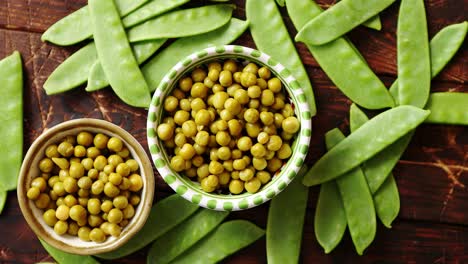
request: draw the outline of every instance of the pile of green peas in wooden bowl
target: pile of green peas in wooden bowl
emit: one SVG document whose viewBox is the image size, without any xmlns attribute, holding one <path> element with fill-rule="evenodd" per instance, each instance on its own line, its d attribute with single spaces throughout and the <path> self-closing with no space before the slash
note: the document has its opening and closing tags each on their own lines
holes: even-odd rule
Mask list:
<svg viewBox="0 0 468 264">
<path fill-rule="evenodd" d="M 290 72 L 268 55 L 246 47 L 230 45 L 218 47 L 212 47 L 191 55 L 176 65 L 166 76 L 155 92 L 148 116 L 148 144 L 156 167 L 163 178 L 174 190 L 188 200 L 205 207 L 217 210 L 242 210 L 258 205 L 272 198 L 289 184 L 300 168 L 307 153 L 311 132 L 310 112 L 302 90 Z"/>
</svg>

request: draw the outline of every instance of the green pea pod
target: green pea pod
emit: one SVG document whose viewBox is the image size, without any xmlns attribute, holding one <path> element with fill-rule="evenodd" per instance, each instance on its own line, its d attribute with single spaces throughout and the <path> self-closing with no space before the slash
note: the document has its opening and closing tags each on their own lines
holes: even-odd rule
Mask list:
<svg viewBox="0 0 468 264">
<path fill-rule="evenodd" d="M 378 216 L 381 221 L 387 228 L 391 228 L 391 225 L 397 216 L 400 210 L 400 199 L 397 185 L 394 177 L 390 172 L 390 174 L 382 185 L 373 197 L 376 210 Z"/>
<path fill-rule="evenodd" d="M 281 63 L 292 72 L 304 90 L 307 101 L 310 107 L 312 116 L 316 115 L 316 106 L 312 86 L 306 71 L 291 39 L 274 0 L 247 0 L 245 5 L 246 9 L 246 16 L 250 24 L 250 31 L 255 44 L 259 50 L 268 54 Z"/>
<path fill-rule="evenodd" d="M 151 99 L 150 93 L 146 82 L 135 59 L 128 41 L 118 13 L 112 0 L 92 0 L 88 2 L 90 9 L 91 16 L 94 26 L 94 37 L 98 56 L 105 74 L 108 79 L 110 84 L 114 91 L 121 100 L 130 105 L 137 107 L 148 107 L 150 103 Z"/>
<path fill-rule="evenodd" d="M 0 190 L 0 214 L 1 214 L 6 203 L 7 195 L 7 191 Z"/>
<path fill-rule="evenodd" d="M 0 135 L 2 139 L 0 142 L 0 167 L 1 171 L 0 176 L 0 190 L 5 191 L 17 189 L 18 176 L 23 157 L 23 74 L 21 56 L 18 51 L 14 51 L 10 56 L 0 60 L 0 80 L 3 102 L 0 106 L 0 119 L 2 123 L 0 127 Z"/>
<path fill-rule="evenodd" d="M 413 106 L 399 106 L 386 111 L 376 116 L 328 152 L 318 161 L 314 165 L 305 176 L 303 182 L 307 187 L 325 182 L 335 178 L 349 171 L 364 162 L 406 134 L 414 129 L 426 119 L 430 112 Z M 340 163 L 340 167 L 335 165 Z"/>
<path fill-rule="evenodd" d="M 301 182 L 302 177 L 308 169 L 306 165 L 303 165 L 293 182 L 283 191 L 277 196 L 272 199 L 269 209 L 266 233 L 267 260 L 269 264 L 280 263 L 296 263 L 299 261 L 305 216 L 307 204 L 309 188 L 304 186 Z"/>
<path fill-rule="evenodd" d="M 92 37 L 93 35 L 93 27 L 91 23 L 89 7 L 85 6 L 58 21 L 50 27 L 42 34 L 41 39 L 43 41 L 47 41 L 57 45 L 66 46 L 75 44 Z M 145 3 L 150 0 L 116 0 L 115 3 L 120 16 L 125 16 Z"/>
<path fill-rule="evenodd" d="M 397 36 L 397 54 L 399 93 L 399 97 L 398 101 L 403 105 L 411 105 L 422 108 L 424 107 L 429 97 L 431 77 L 431 69 L 428 34 L 427 29 L 427 23 L 424 4 L 424 0 L 402 0 L 398 17 Z"/>
<path fill-rule="evenodd" d="M 99 264 L 99 262 L 92 257 L 90 256 L 86 256 L 73 254 L 65 252 L 64 252 L 53 247 L 41 239 L 39 239 L 40 242 L 44 248 L 54 259 L 59 264 Z"/>
<path fill-rule="evenodd" d="M 198 206 L 185 200 L 185 199 L 176 194 L 174 194 L 158 202 L 154 205 L 146 222 L 142 229 L 124 245 L 116 250 L 111 252 L 97 255 L 97 257 L 105 259 L 115 259 L 123 257 L 133 253 L 141 249 L 153 241 L 157 239 L 192 215 L 198 208 Z"/>
<path fill-rule="evenodd" d="M 356 250 L 359 255 L 362 255 L 365 249 L 371 244 L 375 237 L 376 231 L 376 218 L 374 205 L 371 193 L 367 184 L 366 179 L 361 169 L 357 167 L 341 176 L 336 180 L 339 191 L 341 195 L 344 210 L 345 210 L 348 227 Z M 327 149 L 330 150 L 346 138 L 339 129 L 335 128 L 325 134 Z"/>
<path fill-rule="evenodd" d="M 217 263 L 228 256 L 254 242 L 264 235 L 265 231 L 250 222 L 243 220 L 233 220 L 222 224 L 211 233 L 186 251 L 172 262 L 172 264 L 179 264 L 183 263 L 192 264 L 206 264 Z"/>
<path fill-rule="evenodd" d="M 141 42 L 134 43 L 132 46 L 133 53 L 138 64 L 141 65 L 145 61 L 152 55 L 165 43 L 167 39 L 161 39 L 157 40 L 152 40 Z M 102 67 L 102 66 L 98 59 L 91 68 L 89 73 L 87 87 L 84 89 L 89 92 L 98 90 L 107 87 L 109 83 Z"/>
<path fill-rule="evenodd" d="M 221 211 L 217 211 L 206 209 L 200 209 L 199 211 L 189 218 L 156 240 L 154 242 L 149 250 L 147 258 L 147 263 L 156 263 L 161 264 L 170 263 L 171 261 L 204 237 L 214 229 L 228 216 L 229 212 Z"/>
<path fill-rule="evenodd" d="M 180 6 L 190 1 L 191 0 L 174 0 L 170 1 L 164 0 L 152 0 L 147 3 L 131 13 L 122 19 L 122 24 L 123 22 L 124 27 L 129 28 L 142 22 L 150 19 Z"/>
<path fill-rule="evenodd" d="M 334 41 L 325 45 L 317 46 L 306 44 L 309 50 L 325 72 L 338 88 L 348 97 L 354 102 L 365 108 L 372 109 L 379 109 L 395 106 L 392 97 L 383 83 L 375 74 L 365 61 L 362 56 L 346 38 L 339 38 Z M 310 20 L 319 15 L 322 11 L 320 7 L 312 0 L 287 0 L 286 3 L 288 13 L 294 24 L 297 30 L 301 28 Z M 339 65 L 349 65 L 346 67 L 339 67 Z M 366 86 L 366 90 L 361 88 Z"/>
<path fill-rule="evenodd" d="M 468 23 L 467 21 L 457 24 L 450 25 L 446 27 L 441 30 L 434 36 L 430 42 L 430 51 L 431 71 L 431 75 L 433 79 L 445 66 L 452 58 L 461 46 L 466 36 L 468 28 Z M 399 104 L 398 97 L 399 99 L 399 89 L 398 80 L 397 78 L 389 89 L 395 101 L 395 103 Z"/>
<path fill-rule="evenodd" d="M 468 125 L 468 93 L 446 92 L 441 92 L 439 93 L 432 93 L 427 104 L 426 109 L 431 111 L 431 113 L 425 122 L 430 123 L 446 124 L 461 125 Z"/>
<path fill-rule="evenodd" d="M 164 49 L 151 59 L 143 66 L 142 71 L 145 78 L 151 91 L 154 91 L 164 76 L 176 63 L 192 53 L 211 46 L 222 45 L 228 44 L 236 39 L 245 31 L 248 26 L 248 22 L 233 18 L 232 18 L 229 23 L 218 29 L 207 33 L 189 37 L 179 39 L 175 41 L 170 45 Z"/>
<path fill-rule="evenodd" d="M 376 15 L 374 16 L 362 23 L 363 26 L 373 29 L 380 31 L 382 27 L 381 21 L 379 15 Z M 336 2 L 340 1 L 341 0 L 337 0 Z"/>
<path fill-rule="evenodd" d="M 285 5 L 285 0 L 276 0 L 276 2 L 279 6 L 284 7 Z"/>
<path fill-rule="evenodd" d="M 350 31 L 354 28 L 376 15 L 392 4 L 396 0 L 343 0 L 325 11 L 302 27 L 296 36 L 295 40 L 315 45 L 322 45 L 336 39 Z"/>
<path fill-rule="evenodd" d="M 130 42 L 135 42 L 153 39 L 168 38 L 183 37 L 197 35 L 209 32 L 221 27 L 230 21 L 229 20 L 232 16 L 232 12 L 235 6 L 230 4 L 219 4 L 175 11 L 160 16 L 145 22 L 128 30 L 127 34 Z"/>
</svg>

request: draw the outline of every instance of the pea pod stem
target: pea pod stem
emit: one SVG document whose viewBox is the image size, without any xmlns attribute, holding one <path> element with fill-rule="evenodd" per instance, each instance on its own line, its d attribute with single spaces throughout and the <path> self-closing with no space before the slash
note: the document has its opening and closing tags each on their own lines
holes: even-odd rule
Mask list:
<svg viewBox="0 0 468 264">
<path fill-rule="evenodd" d="M 90 256 L 86 256 L 67 253 L 57 249 L 48 244 L 44 241 L 42 239 L 38 239 L 44 248 L 54 259 L 57 263 L 64 264 L 99 264 L 99 262 L 92 257 Z"/>
<path fill-rule="evenodd" d="M 438 93 L 431 93 L 426 108 L 432 112 L 424 122 L 431 123 L 441 124 L 464 125 L 468 125 L 468 93 L 446 92 L 442 92 Z"/>
</svg>

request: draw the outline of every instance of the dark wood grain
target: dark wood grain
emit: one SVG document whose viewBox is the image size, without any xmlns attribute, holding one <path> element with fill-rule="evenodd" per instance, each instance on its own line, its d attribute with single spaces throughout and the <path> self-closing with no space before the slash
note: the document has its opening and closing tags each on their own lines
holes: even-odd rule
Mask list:
<svg viewBox="0 0 468 264">
<path fill-rule="evenodd" d="M 363 257 L 356 256 L 349 234 L 332 254 L 326 256 L 314 238 L 313 217 L 318 191 L 318 187 L 311 188 L 302 248 L 302 263 L 461 263 L 468 262 L 468 194 L 466 186 L 468 182 L 468 127 L 432 125 L 425 124 L 418 128 L 410 145 L 394 171 L 399 187 L 401 198 L 401 211 L 391 231 L 380 225 L 376 239 Z M 85 0 L 74 1 L 66 0 L 0 0 L 0 59 L 15 50 L 21 51 L 25 66 L 24 111 L 24 151 L 45 130 L 65 120 L 86 117 L 105 119 L 121 126 L 133 134 L 146 148 L 146 111 L 125 105 L 108 89 L 93 93 L 86 93 L 82 87 L 59 95 L 47 96 L 41 87 L 52 71 L 81 45 L 63 48 L 40 42 L 40 34 L 49 26 L 62 17 L 86 4 Z M 319 66 L 303 44 L 295 43 L 312 81 L 317 100 L 318 114 L 313 120 L 313 134 L 307 162 L 314 163 L 325 151 L 323 137 L 326 131 L 338 126 L 345 134 L 349 133 L 349 106 L 351 102 L 336 88 Z M 388 87 L 396 79 L 396 41 L 395 37 L 398 2 L 382 13 L 383 30 L 379 32 L 361 27 L 352 31 L 349 36 L 374 70 Z M 43 249 L 22 217 L 14 192 L 10 192 L 5 210 L 0 217 L 0 263 L 32 263 L 51 260 Z M 468 19 L 467 0 L 431 0 L 426 2 L 430 37 L 445 26 Z M 468 92 L 468 44 L 464 46 L 450 63 L 433 82 L 432 90 Z M 263 239 L 227 259 L 225 263 L 266 263 L 265 240 Z M 240 218 L 250 220 L 264 228 L 268 210 L 268 203 L 257 208 L 230 214 L 232 219 Z M 157 174 L 156 185 L 156 201 L 173 192 Z M 146 249 L 118 261 L 122 263 L 140 263 L 145 261 Z M 245 33 L 234 43 L 252 47 L 256 47 L 249 34 Z M 244 1 L 236 0 L 238 7 L 235 12 L 236 17 L 245 19 Z M 281 10 L 292 37 L 296 32 L 285 10 Z M 334 1 L 318 1 L 325 8 Z M 368 112 L 371 116 L 377 112 Z"/>
</svg>

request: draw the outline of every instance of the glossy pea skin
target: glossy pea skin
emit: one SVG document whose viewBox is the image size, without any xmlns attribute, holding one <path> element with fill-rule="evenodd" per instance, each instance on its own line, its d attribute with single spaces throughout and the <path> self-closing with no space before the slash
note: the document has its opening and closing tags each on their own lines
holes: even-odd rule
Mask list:
<svg viewBox="0 0 468 264">
<path fill-rule="evenodd" d="M 362 255 L 364 250 L 370 245 L 374 238 L 376 233 L 376 215 L 372 195 L 367 184 L 366 179 L 361 169 L 357 167 L 336 179 L 337 185 L 342 198 L 343 207 L 345 211 L 349 230 L 356 250 L 359 255 Z M 328 151 L 346 138 L 339 129 L 333 129 L 325 134 L 325 138 Z"/>
<path fill-rule="evenodd" d="M 315 18 L 310 21 L 300 30 L 296 36 L 296 41 L 305 42 L 314 45 L 322 45 L 338 38 L 382 11 L 394 2 L 396 0 L 343 0 L 333 6 Z"/>
<path fill-rule="evenodd" d="M 304 164 L 293 181 L 287 188 L 278 195 L 272 199 L 269 207 L 266 234 L 267 259 L 268 263 L 297 263 L 299 260 L 306 209 L 307 205 L 309 188 L 304 186 L 301 181 L 303 176 L 308 169 Z"/>
<path fill-rule="evenodd" d="M 44 248 L 54 259 L 57 263 L 78 264 L 98 264 L 100 263 L 93 258 L 94 257 L 88 256 L 78 255 L 64 252 L 53 247 L 41 239 L 39 239 L 40 242 Z"/>
<path fill-rule="evenodd" d="M 179 10 L 168 13 L 147 21 L 128 30 L 127 33 L 129 41 L 134 42 L 151 39 L 170 38 L 192 36 L 209 32 L 221 27 L 230 21 L 234 7 L 234 5 L 226 4 L 221 4 L 219 5 L 212 5 L 188 9 Z"/>
<path fill-rule="evenodd" d="M 192 53 L 211 46 L 228 44 L 238 38 L 248 27 L 248 22 L 240 20 L 232 17 L 229 23 L 218 29 L 211 32 L 206 33 L 190 37 L 182 38 L 175 41 L 151 59 L 143 66 L 142 71 L 145 78 L 151 91 L 154 91 L 164 77 L 165 73 L 169 71 L 176 63 Z"/>
<path fill-rule="evenodd" d="M 413 106 L 399 106 L 381 113 L 373 118 L 354 133 L 350 135 L 336 146 L 319 159 L 309 171 L 304 178 L 303 182 L 306 186 L 310 186 L 322 183 L 335 178 L 352 169 L 370 158 L 415 128 L 425 120 L 430 112 Z M 335 164 L 340 164 L 340 166 L 335 166 Z"/>
<path fill-rule="evenodd" d="M 190 1 L 188 0 L 175 0 L 171 1 L 163 0 L 152 0 L 145 4 L 122 19 L 122 24 L 123 22 L 124 27 L 128 28 L 162 14 L 180 6 Z"/>
<path fill-rule="evenodd" d="M 468 125 L 468 93 L 454 92 L 441 92 L 439 93 L 434 93 L 430 94 L 429 100 L 426 106 L 426 109 L 431 111 L 431 113 L 425 122 L 430 123 L 444 124 L 463 125 Z"/>
<path fill-rule="evenodd" d="M 0 191 L 6 191 L 16 189 L 18 178 L 23 156 L 23 74 L 21 57 L 19 52 L 15 51 L 9 56 L 0 61 L 0 81 L 2 89 L 2 102 L 0 105 L 0 114 L 4 117 L 0 129 L 0 136 L 3 138 L 0 142 L 0 154 L 2 158 L 0 160 L 0 167 L 3 171 L 0 175 Z"/>
<path fill-rule="evenodd" d="M 392 97 L 385 86 L 363 59 L 362 55 L 358 53 L 354 46 L 350 42 L 344 38 L 339 38 L 325 45 L 317 46 L 305 43 L 309 50 L 320 65 L 327 75 L 340 90 L 355 103 L 368 109 L 380 109 L 395 106 Z M 313 0 L 288 0 L 286 3 L 288 13 L 296 29 L 301 29 L 308 21 L 321 14 L 322 10 Z M 341 63 L 348 66 L 345 68 L 337 66 L 336 62 L 338 55 Z M 366 86 L 366 90 L 361 88 Z"/>
<path fill-rule="evenodd" d="M 128 255 L 141 249 L 156 239 L 160 237 L 193 214 L 198 208 L 198 206 L 185 200 L 185 199 L 176 194 L 175 194 L 156 203 L 152 208 L 146 223 L 140 231 L 125 244 L 116 250 L 111 252 L 97 255 L 99 257 L 105 259 L 116 259 Z M 177 211 L 173 209 L 177 207 Z"/>
<path fill-rule="evenodd" d="M 178 264 L 184 263 L 191 264 L 197 264 L 216 263 L 237 251 L 247 246 L 257 240 L 265 234 L 265 231 L 250 222 L 243 220 L 231 220 L 233 221 L 226 222 L 217 227 L 216 229 L 178 257 L 171 263 Z"/>
<path fill-rule="evenodd" d="M 255 44 L 259 50 L 268 54 L 281 63 L 293 73 L 303 90 L 310 108 L 311 115 L 314 116 L 316 113 L 316 106 L 312 87 L 306 71 L 291 39 L 274 0 L 248 0 L 246 3 L 246 16 L 250 23 L 250 31 Z"/>
<path fill-rule="evenodd" d="M 162 264 L 169 263 L 174 259 L 192 246 L 214 229 L 228 216 L 229 212 L 217 211 L 206 209 L 199 209 L 195 214 L 162 236 L 153 243 L 149 250 L 147 258 L 147 263 L 155 263 Z"/>
<path fill-rule="evenodd" d="M 127 104 L 138 107 L 148 107 L 151 99 L 148 87 L 135 59 L 133 55 L 124 30 L 118 13 L 112 0 L 108 0 L 98 1 L 94 0 L 89 2 L 91 16 L 94 26 L 94 37 L 99 59 L 113 89 L 118 96 Z M 109 46 L 114 46 L 110 50 Z"/>
</svg>

